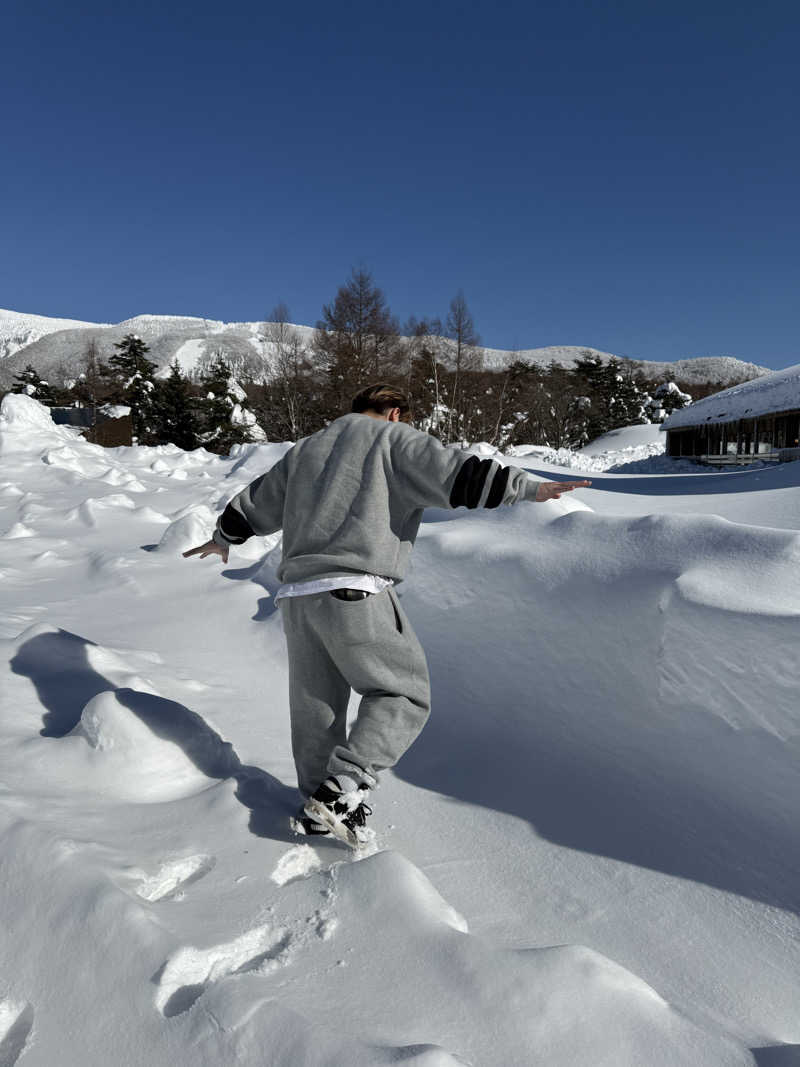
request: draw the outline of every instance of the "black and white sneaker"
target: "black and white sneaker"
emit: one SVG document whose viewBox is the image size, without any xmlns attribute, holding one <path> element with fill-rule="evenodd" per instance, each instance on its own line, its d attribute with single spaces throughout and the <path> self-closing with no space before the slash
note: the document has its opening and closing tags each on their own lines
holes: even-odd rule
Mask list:
<svg viewBox="0 0 800 1067">
<path fill-rule="evenodd" d="M 290 817 L 289 821 L 290 827 L 295 834 L 306 836 L 332 836 L 329 827 L 315 818 L 308 816 L 302 806 L 295 815 Z"/>
<path fill-rule="evenodd" d="M 374 840 L 374 831 L 366 827 L 366 819 L 373 811 L 365 801 L 369 788 L 346 776 L 328 776 L 304 806 L 304 815 L 316 824 L 325 826 L 336 837 L 355 849 L 363 848 Z"/>
</svg>

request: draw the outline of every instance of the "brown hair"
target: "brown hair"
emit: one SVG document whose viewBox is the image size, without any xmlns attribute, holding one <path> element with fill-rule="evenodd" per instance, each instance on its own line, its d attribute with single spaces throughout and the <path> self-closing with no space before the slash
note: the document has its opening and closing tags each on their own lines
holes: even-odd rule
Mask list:
<svg viewBox="0 0 800 1067">
<path fill-rule="evenodd" d="M 382 415 L 393 408 L 400 408 L 400 420 L 407 423 L 412 422 L 412 414 L 409 400 L 406 394 L 394 386 L 382 382 L 365 387 L 352 400 L 351 412 L 357 412 L 374 411 Z"/>
</svg>

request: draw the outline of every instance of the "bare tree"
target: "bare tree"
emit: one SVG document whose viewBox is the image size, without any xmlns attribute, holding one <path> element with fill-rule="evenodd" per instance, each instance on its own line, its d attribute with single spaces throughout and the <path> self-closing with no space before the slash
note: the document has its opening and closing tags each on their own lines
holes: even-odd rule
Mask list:
<svg viewBox="0 0 800 1067">
<path fill-rule="evenodd" d="M 312 369 L 308 351 L 301 334 L 289 321 L 290 315 L 288 307 L 282 300 L 270 312 L 270 321 L 264 324 L 262 339 L 271 346 L 270 362 L 271 366 L 270 385 L 272 389 L 274 402 L 280 405 L 283 423 L 290 440 L 296 440 L 308 432 L 308 392 L 309 380 Z"/>
<path fill-rule="evenodd" d="M 416 424 L 422 429 L 437 436 L 441 436 L 441 427 L 446 408 L 444 397 L 446 370 L 440 361 L 442 325 L 439 320 L 418 320 L 412 316 L 404 326 L 406 363 L 404 368 L 405 390 L 411 402 Z"/>
<path fill-rule="evenodd" d="M 465 371 L 479 371 L 482 365 L 482 353 L 479 348 L 480 340 L 466 302 L 463 291 L 459 290 L 451 302 L 446 322 L 445 330 L 453 372 L 448 407 L 449 409 L 444 440 L 449 444 L 456 436 L 462 438 L 463 434 L 461 425 L 469 413 L 465 410 L 463 391 L 463 376 Z"/>
<path fill-rule="evenodd" d="M 356 385 L 370 380 L 377 381 L 396 370 L 394 364 L 399 354 L 399 327 L 391 313 L 382 290 L 374 285 L 370 272 L 363 268 L 354 269 L 348 282 L 340 287 L 333 302 L 323 306 L 322 318 L 318 321 L 314 341 L 314 348 L 328 375 L 334 407 L 332 414 L 338 414 Z"/>
</svg>

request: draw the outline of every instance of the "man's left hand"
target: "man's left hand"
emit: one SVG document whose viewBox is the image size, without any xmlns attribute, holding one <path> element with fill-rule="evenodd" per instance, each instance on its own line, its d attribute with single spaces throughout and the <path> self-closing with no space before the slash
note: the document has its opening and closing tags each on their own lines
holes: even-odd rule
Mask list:
<svg viewBox="0 0 800 1067">
<path fill-rule="evenodd" d="M 583 480 L 579 481 L 567 481 L 545 482 L 540 483 L 535 498 L 537 502 L 543 502 L 552 499 L 558 499 L 562 493 L 583 487 L 587 487 L 591 485 L 591 480 Z"/>
<path fill-rule="evenodd" d="M 229 548 L 218 545 L 214 540 L 210 540 L 202 545 L 183 553 L 184 559 L 194 555 L 200 555 L 200 558 L 204 558 L 209 555 L 219 555 L 224 563 L 228 562 Z"/>
</svg>

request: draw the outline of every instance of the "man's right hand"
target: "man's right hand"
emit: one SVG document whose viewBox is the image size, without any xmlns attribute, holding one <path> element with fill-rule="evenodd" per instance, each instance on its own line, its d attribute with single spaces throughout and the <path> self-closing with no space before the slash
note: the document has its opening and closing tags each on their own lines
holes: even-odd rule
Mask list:
<svg viewBox="0 0 800 1067">
<path fill-rule="evenodd" d="M 552 499 L 558 499 L 563 492 L 567 492 L 582 487 L 587 487 L 592 484 L 590 480 L 582 480 L 580 481 L 568 481 L 542 482 L 538 487 L 535 499 L 538 502 L 542 502 Z"/>
<path fill-rule="evenodd" d="M 228 562 L 229 549 L 218 544 L 212 539 L 202 545 L 183 553 L 184 559 L 194 555 L 200 555 L 200 558 L 204 558 L 209 555 L 219 555 L 224 563 Z"/>
</svg>

